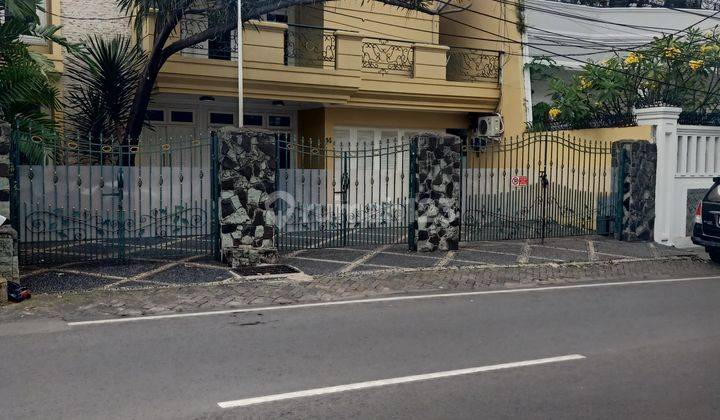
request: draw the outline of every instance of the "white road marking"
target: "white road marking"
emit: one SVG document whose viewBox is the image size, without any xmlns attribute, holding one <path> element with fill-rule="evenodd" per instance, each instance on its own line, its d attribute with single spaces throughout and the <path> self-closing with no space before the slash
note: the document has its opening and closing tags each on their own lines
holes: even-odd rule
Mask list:
<svg viewBox="0 0 720 420">
<path fill-rule="evenodd" d="M 83 326 L 122 323 L 144 321 L 231 314 L 253 312 L 282 311 L 286 310 L 359 304 L 378 303 L 450 298 L 502 294 L 527 293 L 544 292 L 558 290 L 606 287 L 683 282 L 698 281 L 716 279 L 720 279 L 720 276 L 707 276 L 705 277 L 697 277 L 630 281 L 581 284 L 528 288 L 493 290 L 469 292 L 443 293 L 424 295 L 397 296 L 339 301 L 260 307 L 252 307 L 236 309 L 188 313 L 104 319 L 85 321 L 67 322 L 71 326 Z"/>
<path fill-rule="evenodd" d="M 561 356 L 484 366 L 400 377 L 341 385 L 279 394 L 228 401 L 218 403 L 219 408 L 234 408 L 285 400 L 332 394 L 343 392 L 423 381 L 439 379 L 515 368 L 533 366 L 579 360 L 587 358 L 579 353 Z"/>
</svg>

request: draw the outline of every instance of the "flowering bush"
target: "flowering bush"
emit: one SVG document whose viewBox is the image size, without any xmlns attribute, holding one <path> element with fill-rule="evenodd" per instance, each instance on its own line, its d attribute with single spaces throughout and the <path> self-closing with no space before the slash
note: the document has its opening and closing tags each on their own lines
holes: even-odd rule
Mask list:
<svg viewBox="0 0 720 420">
<path fill-rule="evenodd" d="M 601 120 L 632 113 L 633 107 L 649 106 L 660 103 L 683 108 L 685 112 L 699 114 L 712 113 L 720 110 L 720 29 L 705 33 L 695 30 L 690 31 L 682 37 L 670 36 L 656 39 L 645 48 L 625 54 L 618 54 L 600 63 L 589 63 L 582 68 L 581 72 L 568 81 L 555 78 L 550 81 L 553 102 L 549 118 L 573 126 L 589 120 Z"/>
</svg>

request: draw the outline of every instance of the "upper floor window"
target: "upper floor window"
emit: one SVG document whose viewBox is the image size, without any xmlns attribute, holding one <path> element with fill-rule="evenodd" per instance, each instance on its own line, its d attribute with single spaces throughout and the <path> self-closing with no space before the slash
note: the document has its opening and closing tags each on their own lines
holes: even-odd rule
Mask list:
<svg viewBox="0 0 720 420">
<path fill-rule="evenodd" d="M 40 1 L 39 8 L 36 9 L 36 13 L 39 25 L 43 26 L 47 25 L 48 19 L 47 6 L 48 0 L 44 1 Z M 5 0 L 0 0 L 0 23 L 4 23 L 10 16 L 10 11 L 5 8 Z M 45 44 L 45 40 L 32 36 L 21 36 L 21 40 L 28 44 L 39 45 Z M 35 20 L 31 17 L 26 18 L 28 24 Z"/>
<path fill-rule="evenodd" d="M 232 55 L 232 31 L 227 31 L 217 35 L 208 41 L 208 58 L 213 59 L 230 60 Z M 209 16 L 210 21 L 208 27 L 214 27 L 218 25 L 213 16 Z"/>
</svg>

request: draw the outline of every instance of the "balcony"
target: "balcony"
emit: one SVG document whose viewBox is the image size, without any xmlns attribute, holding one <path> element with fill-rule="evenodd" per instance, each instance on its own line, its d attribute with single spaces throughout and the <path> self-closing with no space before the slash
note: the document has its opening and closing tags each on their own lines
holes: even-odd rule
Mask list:
<svg viewBox="0 0 720 420">
<path fill-rule="evenodd" d="M 480 82 L 484 81 L 498 83 L 500 78 L 501 70 L 500 61 L 501 57 L 501 53 L 495 51 L 491 52 L 482 50 L 466 48 L 450 47 L 447 54 L 446 75 L 446 80 L 450 81 L 465 82 Z"/>
<path fill-rule="evenodd" d="M 301 67 L 322 68 L 335 68 L 336 44 L 336 38 L 333 30 L 309 26 L 297 25 L 287 27 L 284 34 L 284 64 Z"/>
<path fill-rule="evenodd" d="M 500 53 L 399 40 L 366 37 L 357 32 L 318 27 L 270 22 L 246 23 L 243 46 L 245 93 L 248 98 L 281 99 L 367 107 L 474 112 L 494 111 L 500 96 Z M 233 31 L 170 58 L 161 73 L 158 82 L 158 91 L 172 93 L 213 94 L 223 96 L 234 96 L 237 90 L 236 39 Z M 185 27 L 179 36 L 194 34 L 193 28 Z"/>
<path fill-rule="evenodd" d="M 385 39 L 371 39 L 365 38 L 362 44 L 362 67 L 364 71 L 374 71 L 380 74 L 392 74 L 405 75 L 409 77 L 413 77 L 413 72 L 415 60 L 414 47 L 413 43 L 405 42 L 393 41 Z"/>
</svg>

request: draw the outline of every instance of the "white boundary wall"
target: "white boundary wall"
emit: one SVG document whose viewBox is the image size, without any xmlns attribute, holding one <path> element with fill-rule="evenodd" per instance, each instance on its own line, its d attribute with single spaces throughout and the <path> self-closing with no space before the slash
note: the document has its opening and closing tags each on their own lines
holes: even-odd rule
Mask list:
<svg viewBox="0 0 720 420">
<path fill-rule="evenodd" d="M 670 107 L 658 107 L 635 110 L 638 124 L 653 126 L 652 136 L 657 145 L 658 152 L 656 186 L 656 216 L 654 230 L 654 240 L 659 243 L 679 247 L 692 245 L 686 229 L 688 210 L 688 190 L 707 189 L 713 184 L 712 178 L 720 175 L 720 127 L 679 125 L 677 120 L 682 109 Z"/>
</svg>

